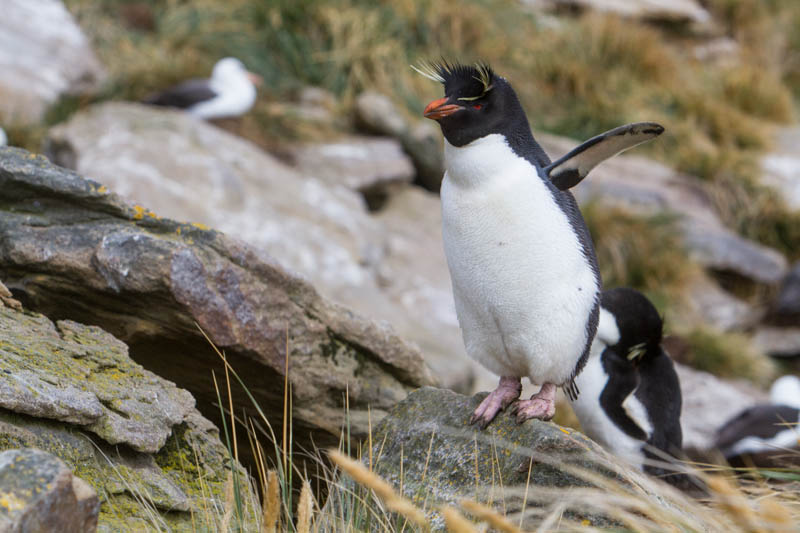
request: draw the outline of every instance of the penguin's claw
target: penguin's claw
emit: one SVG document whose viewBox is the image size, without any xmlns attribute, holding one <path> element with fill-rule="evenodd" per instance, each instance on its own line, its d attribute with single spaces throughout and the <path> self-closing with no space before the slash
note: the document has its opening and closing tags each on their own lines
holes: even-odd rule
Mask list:
<svg viewBox="0 0 800 533">
<path fill-rule="evenodd" d="M 514 414 L 518 423 L 522 423 L 526 420 L 534 418 L 546 421 L 552 419 L 555 413 L 555 385 L 549 383 L 545 383 L 539 392 L 535 394 L 528 400 L 520 400 L 514 403 L 511 410 L 512 414 Z"/>
<path fill-rule="evenodd" d="M 478 422 L 479 429 L 485 429 L 492 420 L 496 417 L 497 413 L 504 409 L 510 404 L 519 398 L 521 391 L 521 384 L 519 378 L 509 377 L 503 376 L 500 380 L 498 387 L 487 396 L 481 403 L 474 412 L 469 421 L 470 426 Z"/>
</svg>

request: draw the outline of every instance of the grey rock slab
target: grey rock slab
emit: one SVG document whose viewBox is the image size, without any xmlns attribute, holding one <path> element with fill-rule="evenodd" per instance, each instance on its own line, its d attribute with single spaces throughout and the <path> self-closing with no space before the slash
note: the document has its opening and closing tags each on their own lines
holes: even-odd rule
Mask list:
<svg viewBox="0 0 800 533">
<path fill-rule="evenodd" d="M 296 144 L 284 147 L 288 154 L 295 169 L 305 176 L 312 177 L 334 186 L 343 186 L 367 196 L 380 195 L 387 195 L 390 186 L 412 182 L 415 173 L 413 162 L 404 152 L 399 142 L 391 138 L 352 136 L 329 142 Z"/>
<path fill-rule="evenodd" d="M 800 357 L 800 327 L 781 327 L 762 325 L 757 327 L 753 335 L 753 344 L 760 350 L 773 357 L 790 358 Z"/>
<path fill-rule="evenodd" d="M 676 317 L 681 322 L 685 322 L 687 326 L 694 324 L 698 320 L 722 331 L 740 331 L 748 329 L 760 319 L 762 313 L 742 300 L 721 289 L 717 283 L 704 274 L 693 278 L 684 292 L 691 315 Z"/>
<path fill-rule="evenodd" d="M 783 324 L 790 325 L 800 325 L 800 262 L 796 262 L 792 267 L 788 274 L 782 282 L 777 296 L 770 311 L 770 320 Z"/>
<path fill-rule="evenodd" d="M 100 503 L 94 490 L 83 480 L 74 476 L 69 468 L 58 458 L 41 449 L 13 449 L 0 452 L 0 493 L 2 497 L 0 508 L 0 533 L 49 533 L 56 531 L 67 533 L 91 533 L 96 530 Z"/>
<path fill-rule="evenodd" d="M 0 78 L 0 121 L 6 124 L 18 123 L 25 124 L 35 123 L 41 120 L 49 106 L 57 101 L 60 96 L 92 93 L 97 91 L 107 75 L 90 48 L 89 42 L 65 7 L 61 0 L 4 0 L 3 5 L 3 15 L 0 19 L 0 71 L 4 73 Z"/>
<path fill-rule="evenodd" d="M 711 31 L 713 22 L 711 14 L 698 2 L 694 0 L 671 0 L 667 2 L 656 0 L 525 0 L 525 4 L 538 8 L 576 8 L 611 14 L 650 21 L 684 24 L 688 24 L 698 31 Z"/>
<path fill-rule="evenodd" d="M 0 406 L 9 410 L 37 417 L 54 419 L 84 427 L 112 444 L 125 443 L 140 451 L 156 452 L 160 449 L 176 424 L 180 423 L 194 406 L 194 399 L 185 391 L 147 371 L 129 359 L 126 346 L 101 329 L 61 320 L 55 325 L 43 316 L 26 314 L 3 308 L 0 312 L 0 351 L 3 370 L 0 374 Z"/>
<path fill-rule="evenodd" d="M 219 417 L 212 374 L 225 375 L 221 361 L 202 332 L 226 355 L 262 408 L 278 426 L 283 413 L 283 387 L 288 355 L 296 425 L 304 428 L 297 440 L 310 446 L 311 437 L 321 444 L 337 438 L 345 418 L 343 399 L 348 394 L 353 436 L 366 434 L 370 412 L 375 420 L 412 388 L 435 382 L 418 350 L 402 341 L 388 325 L 363 319 L 351 310 L 320 296 L 308 282 L 284 270 L 274 260 L 237 240 L 199 226 L 160 218 L 140 206 L 131 206 L 101 185 L 18 149 L 6 148 L 0 154 L 0 278 L 32 308 L 48 314 L 99 325 L 128 345 L 133 358 L 145 367 L 191 391 L 206 416 Z M 128 399 L 150 402 L 151 409 L 162 401 L 159 395 L 144 397 L 144 390 L 99 399 L 109 411 L 125 410 Z M 234 403 L 244 409 L 251 406 L 249 397 L 238 387 L 234 388 Z M 107 422 L 125 424 L 109 416 Z"/>
<path fill-rule="evenodd" d="M 370 221 L 363 198 L 344 183 L 332 183 L 324 179 L 305 176 L 247 141 L 181 112 L 129 103 L 110 102 L 87 108 L 49 132 L 46 152 L 55 163 L 75 170 L 103 184 L 110 190 L 160 216 L 204 225 L 236 236 L 326 288 L 330 296 L 351 286 L 369 283 L 371 276 L 369 266 L 380 247 L 380 235 Z"/>
</svg>

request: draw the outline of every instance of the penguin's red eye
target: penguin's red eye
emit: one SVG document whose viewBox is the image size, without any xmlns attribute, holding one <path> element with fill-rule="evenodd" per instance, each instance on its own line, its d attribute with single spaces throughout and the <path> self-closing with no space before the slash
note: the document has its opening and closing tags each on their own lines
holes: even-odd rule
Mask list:
<svg viewBox="0 0 800 533">
<path fill-rule="evenodd" d="M 477 110 L 480 110 L 482 107 L 482 105 L 480 104 L 474 104 L 472 107 Z"/>
</svg>

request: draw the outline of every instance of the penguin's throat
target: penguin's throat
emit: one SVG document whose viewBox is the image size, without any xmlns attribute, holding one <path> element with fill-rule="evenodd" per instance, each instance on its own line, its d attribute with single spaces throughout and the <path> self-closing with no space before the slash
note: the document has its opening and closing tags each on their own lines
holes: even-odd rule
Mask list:
<svg viewBox="0 0 800 533">
<path fill-rule="evenodd" d="M 455 184 L 466 187 L 479 185 L 500 175 L 504 174 L 507 170 L 523 161 L 511 148 L 504 135 L 495 133 L 477 139 L 463 146 L 458 147 L 451 144 L 445 139 L 444 146 L 444 159 L 448 179 Z"/>
</svg>

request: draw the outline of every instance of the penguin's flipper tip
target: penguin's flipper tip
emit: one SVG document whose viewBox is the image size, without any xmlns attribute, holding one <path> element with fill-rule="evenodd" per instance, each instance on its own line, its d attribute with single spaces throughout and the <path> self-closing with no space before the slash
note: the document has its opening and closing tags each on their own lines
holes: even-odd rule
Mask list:
<svg viewBox="0 0 800 533">
<path fill-rule="evenodd" d="M 551 181 L 559 190 L 566 190 L 573 187 L 582 181 L 596 165 L 613 156 L 656 137 L 663 133 L 665 127 L 653 122 L 641 122 L 621 126 L 589 139 L 544 169 Z"/>
</svg>

